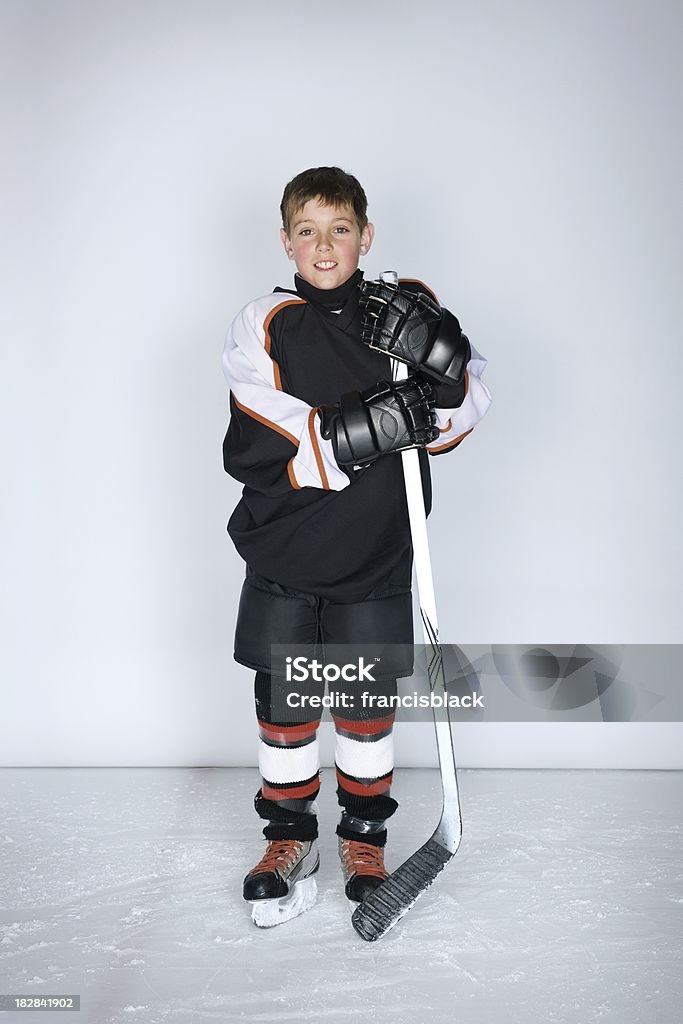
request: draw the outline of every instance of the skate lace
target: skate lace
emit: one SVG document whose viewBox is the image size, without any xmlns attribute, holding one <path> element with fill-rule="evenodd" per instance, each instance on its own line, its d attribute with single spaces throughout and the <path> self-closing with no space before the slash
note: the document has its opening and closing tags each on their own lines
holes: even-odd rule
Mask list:
<svg viewBox="0 0 683 1024">
<path fill-rule="evenodd" d="M 342 839 L 341 851 L 344 867 L 348 877 L 355 873 L 365 875 L 374 875 L 381 878 L 388 878 L 389 876 L 384 865 L 383 856 L 383 848 L 359 841 Z"/>
<path fill-rule="evenodd" d="M 251 872 L 253 874 L 280 869 L 281 872 L 286 872 L 296 861 L 303 849 L 303 843 L 296 840 L 270 840 L 265 854 Z"/>
</svg>

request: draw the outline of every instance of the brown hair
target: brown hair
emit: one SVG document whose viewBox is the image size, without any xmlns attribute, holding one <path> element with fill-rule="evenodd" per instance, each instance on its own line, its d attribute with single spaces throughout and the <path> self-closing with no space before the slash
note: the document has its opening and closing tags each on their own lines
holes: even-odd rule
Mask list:
<svg viewBox="0 0 683 1024">
<path fill-rule="evenodd" d="M 294 177 L 285 187 L 280 206 L 284 230 L 289 235 L 293 217 L 309 200 L 319 198 L 325 206 L 340 206 L 347 205 L 352 208 L 361 233 L 368 223 L 367 212 L 367 197 L 358 180 L 352 175 L 335 166 L 330 167 L 324 166 L 305 170 Z"/>
</svg>

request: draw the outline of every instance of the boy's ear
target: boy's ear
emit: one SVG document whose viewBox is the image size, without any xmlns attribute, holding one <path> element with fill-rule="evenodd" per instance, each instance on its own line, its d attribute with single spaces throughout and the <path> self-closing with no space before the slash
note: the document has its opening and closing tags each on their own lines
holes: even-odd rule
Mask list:
<svg viewBox="0 0 683 1024">
<path fill-rule="evenodd" d="M 361 233 L 360 244 L 360 251 L 363 255 L 368 252 L 372 244 L 374 237 L 374 225 L 369 222 L 368 223 Z"/>
<path fill-rule="evenodd" d="M 289 259 L 293 259 L 294 257 L 293 250 L 287 234 L 284 228 L 280 228 L 280 234 L 281 240 L 286 253 Z"/>
</svg>

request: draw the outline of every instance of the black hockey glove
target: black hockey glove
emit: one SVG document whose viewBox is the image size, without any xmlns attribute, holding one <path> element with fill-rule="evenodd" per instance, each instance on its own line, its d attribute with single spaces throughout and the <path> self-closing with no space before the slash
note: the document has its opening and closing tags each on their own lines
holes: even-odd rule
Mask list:
<svg viewBox="0 0 683 1024">
<path fill-rule="evenodd" d="M 434 390 L 429 381 L 409 378 L 398 382 L 379 381 L 376 385 L 361 392 L 354 391 L 343 394 L 338 404 L 319 407 L 318 411 L 321 421 L 321 433 L 324 438 L 331 439 L 336 460 L 340 466 L 369 465 L 382 455 L 414 447 L 423 447 L 437 438 L 439 433 L 433 408 L 435 404 Z"/>
<path fill-rule="evenodd" d="M 462 332 L 457 318 L 448 310 L 439 306 L 427 293 L 406 291 L 385 282 L 361 281 L 359 303 L 362 314 L 362 339 L 368 346 L 421 370 L 443 383 L 459 383 L 464 377 L 466 367 L 471 355 L 469 340 Z"/>
</svg>

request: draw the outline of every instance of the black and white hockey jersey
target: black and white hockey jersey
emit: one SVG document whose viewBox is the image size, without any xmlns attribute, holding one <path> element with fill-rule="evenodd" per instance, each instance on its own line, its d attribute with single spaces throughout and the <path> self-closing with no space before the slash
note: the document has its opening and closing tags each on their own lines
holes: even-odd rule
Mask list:
<svg viewBox="0 0 683 1024">
<path fill-rule="evenodd" d="M 318 406 L 337 403 L 344 392 L 368 388 L 380 380 L 391 380 L 390 358 L 361 342 L 361 317 L 358 300 L 363 273 L 360 269 L 334 290 L 320 290 L 295 274 L 293 291 L 280 288 L 247 304 L 235 317 L 227 333 L 222 363 L 230 390 L 230 422 L 223 444 L 224 470 L 244 484 L 242 497 L 229 520 L 228 532 L 239 554 L 257 573 L 280 584 L 345 604 L 360 601 L 384 582 L 398 592 L 411 589 L 412 549 L 400 454 L 385 455 L 370 465 L 347 473 L 335 461 L 331 441 L 321 437 Z M 487 361 L 473 348 L 462 385 L 436 384 L 438 439 L 419 452 L 427 512 L 432 508 L 429 457 L 453 450 L 485 414 L 492 397 L 480 378 Z M 432 292 L 420 281 L 400 280 L 400 287 Z"/>
</svg>

